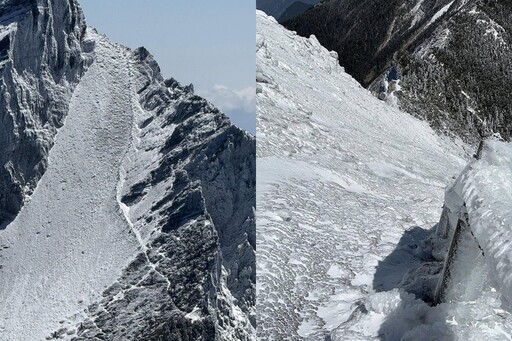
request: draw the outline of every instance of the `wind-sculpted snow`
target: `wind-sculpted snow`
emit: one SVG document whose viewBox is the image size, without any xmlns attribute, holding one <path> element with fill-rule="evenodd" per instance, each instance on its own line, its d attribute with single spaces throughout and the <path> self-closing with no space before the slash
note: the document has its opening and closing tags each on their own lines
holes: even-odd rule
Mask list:
<svg viewBox="0 0 512 341">
<path fill-rule="evenodd" d="M 47 167 L 47 160 L 57 128 L 61 127 L 68 111 L 68 105 L 74 89 L 90 60 L 88 54 L 90 47 L 81 43 L 85 32 L 85 24 L 82 12 L 75 1 L 23 0 L 0 1 L 0 119 L 2 123 L 0 127 L 0 229 L 4 228 L 16 216 L 28 195 L 30 195 Z"/>
<path fill-rule="evenodd" d="M 501 307 L 500 293 L 489 288 L 473 300 L 455 300 L 432 307 L 428 303 L 437 284 L 447 246 L 435 239 L 434 233 L 441 211 L 445 188 L 467 163 L 468 146 L 439 136 L 427 124 L 377 100 L 339 67 L 334 54 L 323 48 L 314 37 L 306 39 L 286 30 L 265 14 L 257 12 L 257 147 L 258 165 L 257 203 L 258 225 L 257 289 L 258 335 L 261 339 L 320 340 L 505 340 L 508 334 L 509 314 Z M 475 245 L 475 262 L 466 262 L 461 272 L 474 273 L 467 264 L 480 264 L 482 254 Z"/>
<path fill-rule="evenodd" d="M 395 293 L 390 297 L 375 296 L 372 304 L 378 303 L 381 311 L 385 314 L 391 313 L 389 301 L 399 307 L 390 314 L 380 330 L 385 339 L 426 339 L 457 340 L 509 340 L 512 336 L 512 318 L 510 306 L 510 224 L 510 179 L 511 172 L 510 145 L 496 140 L 487 140 L 480 159 L 472 161 L 462 172 L 455 182 L 446 190 L 443 214 L 439 223 L 436 227 L 437 233 L 431 235 L 430 240 L 432 244 L 430 248 L 437 259 L 445 258 L 444 280 L 440 281 L 438 276 L 432 272 L 423 278 L 436 278 L 440 304 L 434 307 L 430 307 L 408 295 Z M 433 270 L 432 263 L 423 265 L 424 270 Z M 451 243 L 450 251 L 447 257 L 446 250 Z M 456 227 L 460 224 L 460 229 L 458 233 Z M 415 280 L 413 274 L 408 278 Z"/>
</svg>

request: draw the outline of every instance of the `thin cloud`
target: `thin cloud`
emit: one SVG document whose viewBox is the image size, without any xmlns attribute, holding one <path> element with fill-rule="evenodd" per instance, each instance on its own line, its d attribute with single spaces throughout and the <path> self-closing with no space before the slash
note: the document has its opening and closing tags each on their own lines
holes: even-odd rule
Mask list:
<svg viewBox="0 0 512 341">
<path fill-rule="evenodd" d="M 255 115 L 256 105 L 256 88 L 251 86 L 240 89 L 230 89 L 223 85 L 215 84 L 213 88 L 205 91 L 200 91 L 200 95 L 204 97 L 221 109 L 223 111 L 228 112 L 241 112 L 246 114 Z"/>
</svg>

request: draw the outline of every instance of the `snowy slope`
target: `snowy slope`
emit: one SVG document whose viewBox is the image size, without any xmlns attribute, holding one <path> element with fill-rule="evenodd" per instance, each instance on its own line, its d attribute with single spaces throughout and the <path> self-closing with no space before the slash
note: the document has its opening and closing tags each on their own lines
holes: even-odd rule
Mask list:
<svg viewBox="0 0 512 341">
<path fill-rule="evenodd" d="M 462 143 L 439 137 L 428 125 L 379 101 L 343 71 L 337 62 L 335 53 L 326 51 L 315 38 L 304 39 L 286 30 L 262 12 L 257 12 L 257 154 L 258 158 L 257 211 L 258 218 L 257 237 L 258 246 L 257 281 L 258 336 L 264 339 L 309 339 L 364 340 L 375 339 L 398 340 L 408 330 L 421 325 L 421 317 L 431 308 L 413 295 L 419 282 L 400 283 L 409 270 L 420 270 L 424 263 L 433 262 L 431 269 L 441 270 L 424 244 L 428 242 L 429 231 L 438 221 L 442 206 L 444 189 L 466 164 L 467 147 Z M 426 276 L 425 286 L 435 286 L 434 277 Z M 446 323 L 441 314 L 431 322 Z"/>
</svg>

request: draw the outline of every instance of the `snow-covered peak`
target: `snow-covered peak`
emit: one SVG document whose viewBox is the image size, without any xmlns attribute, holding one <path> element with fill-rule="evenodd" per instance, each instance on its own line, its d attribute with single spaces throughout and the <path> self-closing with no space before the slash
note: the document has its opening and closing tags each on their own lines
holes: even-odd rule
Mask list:
<svg viewBox="0 0 512 341">
<path fill-rule="evenodd" d="M 250 134 L 234 126 L 225 115 L 206 100 L 194 94 L 193 86 L 183 86 L 173 79 L 164 80 L 155 60 L 145 48 L 130 50 L 87 27 L 76 1 L 2 1 L 0 29 L 0 163 L 0 340 L 84 339 L 132 340 L 165 338 L 235 340 L 254 338 L 255 323 L 255 140 Z"/>
</svg>

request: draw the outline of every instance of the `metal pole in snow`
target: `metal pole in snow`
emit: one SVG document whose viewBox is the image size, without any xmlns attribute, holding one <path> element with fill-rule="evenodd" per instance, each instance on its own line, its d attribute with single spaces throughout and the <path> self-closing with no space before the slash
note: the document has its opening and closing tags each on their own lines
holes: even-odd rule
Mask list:
<svg viewBox="0 0 512 341">
<path fill-rule="evenodd" d="M 433 306 L 437 305 L 443 301 L 445 297 L 445 291 L 448 285 L 450 278 L 451 272 L 451 268 L 453 261 L 454 256 L 456 252 L 459 241 L 462 234 L 462 230 L 467 226 L 463 220 L 459 218 L 453 235 L 447 255 L 444 264 L 441 276 L 436 288 L 433 301 Z"/>
</svg>

